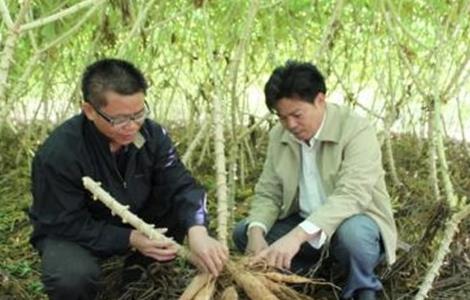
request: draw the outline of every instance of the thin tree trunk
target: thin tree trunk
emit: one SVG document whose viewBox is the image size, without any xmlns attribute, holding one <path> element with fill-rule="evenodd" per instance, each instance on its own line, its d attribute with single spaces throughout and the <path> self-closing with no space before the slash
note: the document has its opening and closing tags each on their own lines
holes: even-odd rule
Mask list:
<svg viewBox="0 0 470 300">
<path fill-rule="evenodd" d="M 428 158 L 429 162 L 429 172 L 430 170 L 429 178 L 431 187 L 433 191 L 434 197 L 436 201 L 439 201 L 441 197 L 438 182 L 437 160 L 436 145 L 437 141 L 436 140 L 436 136 L 434 132 L 435 131 L 434 126 L 435 122 L 434 117 L 434 108 L 432 103 L 429 104 L 427 123 L 428 125 L 429 154 Z"/>
<path fill-rule="evenodd" d="M 151 0 L 146 3 L 144 7 L 139 10 L 140 12 L 131 30 L 128 34 L 126 39 L 123 40 L 126 41 L 122 43 L 121 46 L 117 52 L 117 57 L 121 57 L 124 55 L 128 45 L 130 45 L 133 39 L 141 29 L 147 17 L 148 11 L 153 7 L 155 0 Z"/>
<path fill-rule="evenodd" d="M 240 121 L 238 109 L 239 109 L 239 103 L 238 99 L 239 95 L 237 91 L 238 75 L 241 62 L 245 52 L 246 47 L 249 41 L 256 15 L 259 9 L 259 0 L 252 0 L 248 9 L 248 14 L 238 43 L 234 52 L 234 55 L 230 67 L 230 74 L 231 88 L 230 92 L 231 102 L 231 141 L 228 162 L 229 162 L 228 167 L 229 172 L 228 175 L 228 205 L 227 203 L 228 212 L 230 212 L 233 205 L 237 186 L 236 182 L 237 172 L 239 168 L 237 163 L 242 155 L 240 150 L 241 148 L 236 139 L 236 135 Z"/>
<path fill-rule="evenodd" d="M 51 48 L 56 46 L 67 39 L 71 37 L 76 33 L 77 33 L 81 26 L 87 22 L 89 18 L 91 18 L 100 5 L 100 4 L 104 3 L 104 1 L 100 1 L 97 3 L 87 11 L 85 15 L 79 19 L 77 23 L 71 28 L 57 38 L 53 40 L 53 41 L 42 47 L 38 50 L 38 54 L 41 54 Z"/>
<path fill-rule="evenodd" d="M 211 135 L 206 135 L 204 138 L 204 143 L 203 141 L 202 149 L 197 162 L 196 163 L 196 167 L 200 167 L 204 162 L 207 155 L 210 150 L 210 147 Z M 210 117 L 210 124 L 209 128 L 212 128 L 212 124 L 213 120 L 212 119 L 212 114 Z"/>
<path fill-rule="evenodd" d="M 445 155 L 445 150 L 442 137 L 440 100 L 437 96 L 432 99 L 434 106 L 434 134 L 436 137 L 438 158 L 440 166 L 440 171 L 448 204 L 452 212 L 453 211 L 459 211 L 451 217 L 446 226 L 442 240 L 440 241 L 439 248 L 430 267 L 427 272 L 425 277 L 415 298 L 415 300 L 421 300 L 425 298 L 431 289 L 435 278 L 437 276 L 446 256 L 449 251 L 449 247 L 457 230 L 459 224 L 463 218 L 470 214 L 470 205 L 463 206 L 463 201 L 459 201 L 454 192 L 453 186 L 449 174 L 448 167 Z"/>
<path fill-rule="evenodd" d="M 434 128 L 436 139 L 437 152 L 437 156 L 439 161 L 441 177 L 443 182 L 447 200 L 451 209 L 455 209 L 458 205 L 458 202 L 454 192 L 454 190 L 449 173 L 448 165 L 445 153 L 445 147 L 443 139 L 441 112 L 440 100 L 438 97 L 434 97 L 433 101 L 434 105 Z"/>
<path fill-rule="evenodd" d="M 14 27 L 14 24 L 9 12 L 8 7 L 4 1 L 5 0 L 0 0 L 0 12 L 2 16 L 3 20 L 8 28 L 10 29 Z"/>
<path fill-rule="evenodd" d="M 34 55 L 29 61 L 20 79 L 16 83 L 16 84 L 9 93 L 9 99 L 20 99 L 23 94 L 27 92 L 26 85 L 27 87 L 27 79 L 32 75 L 33 69 L 37 64 L 39 57 L 38 55 Z M 9 122 L 10 118 L 9 117 L 12 111 L 14 106 L 21 104 L 25 107 L 24 101 L 19 103 L 15 101 L 4 101 L 2 105 L 4 107 L 0 111 L 0 119 Z M 0 136 L 3 136 L 3 131 L 4 127 L 0 125 Z M 23 110 L 26 111 L 26 108 Z"/>
<path fill-rule="evenodd" d="M 423 300 L 428 297 L 428 292 L 432 289 L 433 283 L 435 279 L 439 274 L 440 269 L 443 263 L 446 256 L 450 251 L 449 248 L 453 240 L 454 235 L 458 232 L 459 228 L 458 227 L 462 220 L 466 218 L 470 215 L 470 205 L 465 205 L 459 212 L 455 213 L 447 223 L 443 235 L 443 237 L 436 255 L 424 279 L 419 288 L 419 290 L 414 299 L 417 300 Z"/>
<path fill-rule="evenodd" d="M 219 240 L 227 246 L 227 235 L 228 231 L 227 227 L 228 213 L 227 195 L 226 168 L 225 150 L 224 127 L 224 122 L 222 106 L 220 96 L 214 95 L 212 103 L 213 107 L 214 142 L 214 148 L 216 172 L 217 194 L 217 215 L 218 219 L 217 234 Z"/>
<path fill-rule="evenodd" d="M 1 55 L 0 64 L 0 103 L 5 103 L 6 97 L 6 93 L 8 78 L 10 67 L 14 59 L 15 49 L 18 39 L 20 35 L 20 26 L 24 19 L 29 8 L 29 4 L 30 0 L 26 0 L 21 3 L 20 10 L 15 21 L 15 22 L 11 28 L 9 28 L 7 36 L 3 50 Z M 0 5 L 0 9 L 7 10 L 6 6 L 3 2 L 3 5 Z M 9 15 L 8 11 L 3 11 L 2 15 Z"/>
<path fill-rule="evenodd" d="M 388 103 L 388 109 L 386 109 L 384 121 L 384 134 L 385 142 L 386 160 L 388 165 L 389 173 L 394 184 L 398 188 L 402 188 L 403 184 L 398 177 L 396 169 L 392 146 L 391 137 L 390 131 L 392 126 L 396 119 L 395 107 L 394 102 L 391 100 L 389 101 L 393 103 Z"/>
<path fill-rule="evenodd" d="M 391 140 L 390 127 L 386 127 L 384 130 L 385 149 L 386 157 L 386 161 L 388 165 L 390 175 L 394 185 L 398 188 L 399 188 L 403 187 L 403 183 L 399 180 L 398 175 L 396 169 Z"/>
<path fill-rule="evenodd" d="M 458 97 L 456 98 L 457 106 L 457 111 L 459 123 L 459 125 L 461 133 L 462 143 L 464 147 L 466 155 L 469 157 L 470 157 L 470 149 L 467 143 L 466 138 L 465 132 L 465 128 L 464 124 L 461 110 L 460 101 Z"/>
<path fill-rule="evenodd" d="M 190 144 L 185 152 L 182 157 L 182 162 L 189 168 L 190 168 L 191 162 L 191 158 L 196 148 L 200 143 L 203 139 L 211 125 L 211 120 L 205 120 L 207 121 L 203 122 L 203 126 L 201 127 L 196 135 Z"/>
<path fill-rule="evenodd" d="M 217 62 L 213 60 L 214 47 L 209 25 L 208 20 L 209 16 L 207 11 L 205 11 L 204 20 L 207 49 L 207 59 L 212 75 L 214 83 L 214 87 L 216 92 L 212 97 L 212 113 L 214 132 L 213 130 L 216 179 L 217 211 L 217 237 L 223 244 L 227 245 L 227 239 L 228 229 L 227 225 L 228 217 L 227 194 L 227 176 L 225 150 L 224 125 L 224 112 L 222 102 L 221 82 L 215 66 Z"/>
<path fill-rule="evenodd" d="M 321 58 L 321 55 L 325 53 L 325 49 L 329 49 L 329 46 L 335 34 L 334 34 L 337 29 L 337 23 L 341 16 L 342 11 L 344 6 L 344 0 L 337 0 L 335 4 L 334 10 L 330 18 L 321 40 L 316 51 L 313 56 L 313 61 L 319 62 Z M 326 51 L 327 53 L 330 51 Z"/>
<path fill-rule="evenodd" d="M 42 18 L 20 26 L 19 29 L 21 32 L 33 29 L 53 22 L 64 18 L 79 11 L 84 8 L 88 6 L 93 5 L 98 6 L 106 0 L 85 0 L 81 2 L 63 10 L 57 13 L 50 16 L 44 17 Z"/>
</svg>

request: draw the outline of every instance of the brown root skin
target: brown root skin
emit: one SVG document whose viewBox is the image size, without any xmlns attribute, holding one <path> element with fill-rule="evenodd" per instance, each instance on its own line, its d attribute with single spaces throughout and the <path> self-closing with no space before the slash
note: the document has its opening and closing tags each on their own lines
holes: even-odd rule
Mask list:
<svg viewBox="0 0 470 300">
<path fill-rule="evenodd" d="M 261 281 L 259 282 L 261 282 L 280 299 L 283 300 L 304 300 L 311 299 L 311 298 L 298 292 L 295 290 L 279 282 L 274 281 L 268 278 L 268 277 L 261 273 L 260 273 L 255 276 Z"/>
<path fill-rule="evenodd" d="M 258 274 L 266 277 L 273 281 L 286 283 L 293 284 L 309 284 L 328 285 L 339 289 L 339 287 L 338 287 L 333 284 L 329 282 L 327 282 L 321 279 L 316 279 L 316 280 L 306 277 L 300 276 L 296 274 L 286 274 L 275 272 L 267 272 L 263 273 Z"/>
<path fill-rule="evenodd" d="M 232 265 L 226 265 L 232 275 L 236 283 L 243 289 L 250 299 L 255 300 L 278 300 L 278 298 L 255 276 L 251 273 L 247 271 L 240 268 L 237 268 Z"/>
<path fill-rule="evenodd" d="M 276 272 L 266 272 L 259 275 L 265 276 L 271 280 L 278 282 L 288 283 L 297 284 L 314 283 L 314 281 L 308 278 L 304 277 L 294 274 L 284 274 Z"/>
<path fill-rule="evenodd" d="M 193 278 L 191 282 L 180 297 L 179 300 L 190 300 L 194 299 L 197 294 L 207 285 L 208 285 L 210 281 L 212 276 L 210 274 L 206 273 L 199 273 Z"/>
<path fill-rule="evenodd" d="M 210 275 L 209 280 L 199 291 L 195 296 L 193 299 L 196 300 L 211 300 L 215 291 L 215 278 L 211 276 Z"/>
<path fill-rule="evenodd" d="M 228 287 L 223 291 L 223 292 L 220 298 L 222 300 L 237 300 L 239 299 L 238 294 L 235 287 L 233 285 Z"/>
<path fill-rule="evenodd" d="M 261 273 L 257 275 L 256 274 L 257 279 L 265 286 L 271 291 L 276 294 L 280 292 L 281 290 L 281 288 L 279 284 L 261 275 Z"/>
</svg>

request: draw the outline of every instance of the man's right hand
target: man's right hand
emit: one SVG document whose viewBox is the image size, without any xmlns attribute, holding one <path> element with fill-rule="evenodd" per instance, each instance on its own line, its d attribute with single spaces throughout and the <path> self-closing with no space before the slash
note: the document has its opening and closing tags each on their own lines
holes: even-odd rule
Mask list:
<svg viewBox="0 0 470 300">
<path fill-rule="evenodd" d="M 255 227 L 250 228 L 248 232 L 248 242 L 245 250 L 246 254 L 255 256 L 265 249 L 269 246 L 267 242 L 264 237 L 264 232 L 262 228 L 257 226 L 253 226 Z"/>
<path fill-rule="evenodd" d="M 177 253 L 178 247 L 176 243 L 169 241 L 157 241 L 149 239 L 148 237 L 136 230 L 132 230 L 130 236 L 129 241 L 130 245 L 144 255 L 153 258 L 158 261 L 167 261 L 171 260 L 175 258 Z"/>
</svg>

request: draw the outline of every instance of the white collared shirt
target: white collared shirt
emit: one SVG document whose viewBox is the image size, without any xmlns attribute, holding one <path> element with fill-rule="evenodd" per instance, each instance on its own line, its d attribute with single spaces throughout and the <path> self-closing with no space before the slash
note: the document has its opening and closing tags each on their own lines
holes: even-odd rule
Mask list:
<svg viewBox="0 0 470 300">
<path fill-rule="evenodd" d="M 323 204 L 327 198 L 322 185 L 322 181 L 317 164 L 317 155 L 320 144 L 318 137 L 323 127 L 325 116 L 324 117 L 321 124 L 315 135 L 310 140 L 308 144 L 306 142 L 295 139 L 300 145 L 301 149 L 301 165 L 299 177 L 299 200 L 300 216 L 306 218 Z M 321 231 L 321 234 L 309 241 L 312 247 L 319 249 L 324 243 L 326 239 L 326 235 L 318 226 L 307 220 L 305 220 L 298 225 L 308 234 L 315 234 Z"/>
</svg>

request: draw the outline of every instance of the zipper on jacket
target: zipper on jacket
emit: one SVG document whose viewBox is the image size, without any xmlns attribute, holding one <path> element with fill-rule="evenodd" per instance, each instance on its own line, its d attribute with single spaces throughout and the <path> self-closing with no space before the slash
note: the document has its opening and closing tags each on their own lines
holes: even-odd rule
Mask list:
<svg viewBox="0 0 470 300">
<path fill-rule="evenodd" d="M 127 189 L 127 183 L 123 177 L 122 176 L 117 166 L 116 160 L 112 159 L 114 168 L 114 170 L 117 174 L 119 178 L 121 181 L 122 185 L 124 189 Z"/>
<path fill-rule="evenodd" d="M 111 153 L 111 159 L 114 170 L 117 174 L 119 178 L 124 189 L 127 189 L 127 183 L 125 179 L 125 173 L 124 178 L 120 171 L 118 167 L 118 164 L 115 156 Z M 128 166 L 126 166 L 126 173 Z"/>
<path fill-rule="evenodd" d="M 117 174 L 118 172 L 119 178 L 120 178 L 124 189 L 127 189 L 127 183 L 120 173 L 119 170 L 118 171 L 116 167 Z"/>
</svg>

